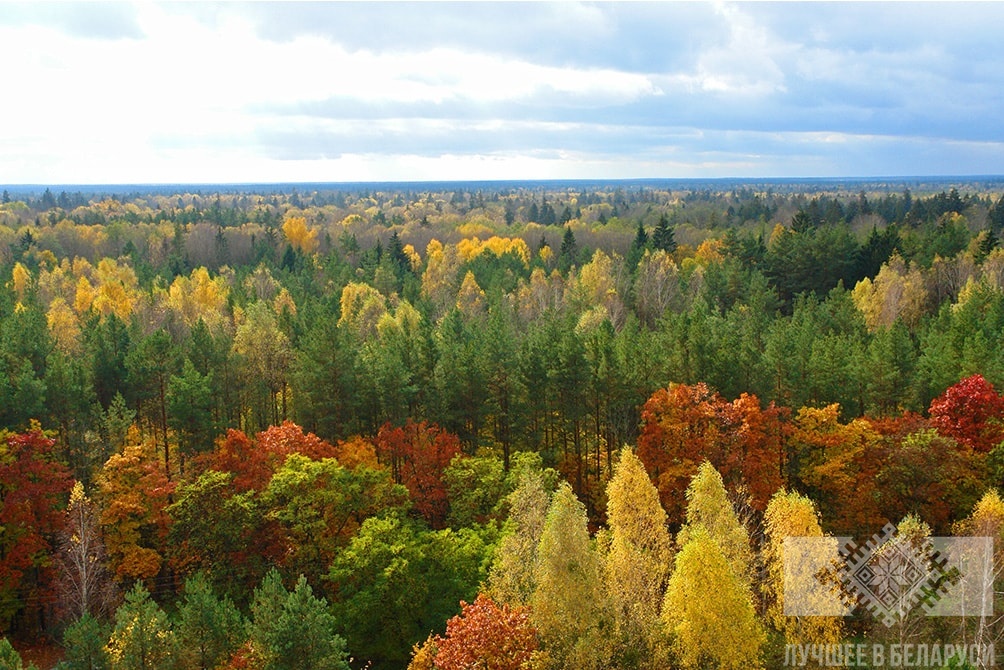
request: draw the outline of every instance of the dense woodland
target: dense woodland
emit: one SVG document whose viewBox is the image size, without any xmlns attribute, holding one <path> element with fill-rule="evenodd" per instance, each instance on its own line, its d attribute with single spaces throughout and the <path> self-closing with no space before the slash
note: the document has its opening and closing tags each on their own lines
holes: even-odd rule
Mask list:
<svg viewBox="0 0 1004 670">
<path fill-rule="evenodd" d="M 974 639 L 972 622 L 912 618 L 888 630 L 863 612 L 846 619 L 784 617 L 780 611 L 780 543 L 785 535 L 870 536 L 891 521 L 906 541 L 947 534 L 1004 536 L 1004 396 L 1004 248 L 1004 183 L 860 184 L 504 184 L 88 193 L 50 189 L 3 190 L 0 220 L 0 631 L 22 649 L 45 639 L 61 645 L 64 668 L 779 668 L 786 644 L 927 636 Z M 979 625 L 978 643 L 1000 640 L 1004 620 Z M 0 640 L 0 666 L 19 667 L 16 651 Z M 1004 543 L 998 543 L 998 574 L 1004 572 Z"/>
</svg>

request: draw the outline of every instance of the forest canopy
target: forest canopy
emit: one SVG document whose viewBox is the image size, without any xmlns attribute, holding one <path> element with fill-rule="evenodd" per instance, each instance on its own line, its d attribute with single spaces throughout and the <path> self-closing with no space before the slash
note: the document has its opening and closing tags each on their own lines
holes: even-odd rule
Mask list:
<svg viewBox="0 0 1004 670">
<path fill-rule="evenodd" d="M 104 189 L 6 187 L 0 203 L 0 576 L 0 633 L 17 640 L 57 639 L 69 664 L 85 652 L 123 669 L 150 643 L 165 667 L 288 667 L 288 658 L 313 659 L 301 667 L 460 668 L 485 659 L 519 659 L 518 667 L 769 667 L 788 641 L 859 636 L 874 623 L 865 615 L 815 628 L 777 616 L 773 540 L 797 517 L 801 533 L 866 538 L 889 524 L 937 535 L 966 534 L 1000 509 L 994 490 L 1004 482 L 1004 249 L 1004 182 L 665 182 L 651 181 Z M 725 587 L 695 608 L 692 595 L 708 574 Z M 698 629 L 742 641 L 727 658 Z M 309 619 L 309 641 L 291 626 Z"/>
</svg>

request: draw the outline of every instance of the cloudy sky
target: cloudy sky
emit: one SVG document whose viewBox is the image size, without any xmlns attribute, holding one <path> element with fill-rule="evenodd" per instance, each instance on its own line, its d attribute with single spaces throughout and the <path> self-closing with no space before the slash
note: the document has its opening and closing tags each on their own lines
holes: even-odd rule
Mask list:
<svg viewBox="0 0 1004 670">
<path fill-rule="evenodd" d="M 1004 3 L 470 3 L 126 3 L 0 4 L 0 60 L 4 94 L 0 100 L 0 184 L 46 183 L 236 182 L 592 178 L 980 175 L 1004 173 Z"/>
</svg>

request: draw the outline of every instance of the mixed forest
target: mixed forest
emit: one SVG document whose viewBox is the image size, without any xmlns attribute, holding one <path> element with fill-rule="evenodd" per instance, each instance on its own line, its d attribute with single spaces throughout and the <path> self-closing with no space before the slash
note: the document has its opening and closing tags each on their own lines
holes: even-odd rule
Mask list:
<svg viewBox="0 0 1004 670">
<path fill-rule="evenodd" d="M 365 668 L 383 669 L 770 668 L 784 665 L 786 645 L 866 640 L 1000 642 L 1004 620 L 907 617 L 889 628 L 861 610 L 850 617 L 787 617 L 782 612 L 784 536 L 868 538 L 891 522 L 901 543 L 948 535 L 993 536 L 998 594 L 1004 585 L 1004 416 L 1004 183 L 701 184 L 562 183 L 154 189 L 100 193 L 51 188 L 3 190 L 0 220 L 0 667 L 24 668 L 46 648 L 62 668 Z M 945 668 L 985 665 L 985 659 L 945 659 Z"/>
</svg>

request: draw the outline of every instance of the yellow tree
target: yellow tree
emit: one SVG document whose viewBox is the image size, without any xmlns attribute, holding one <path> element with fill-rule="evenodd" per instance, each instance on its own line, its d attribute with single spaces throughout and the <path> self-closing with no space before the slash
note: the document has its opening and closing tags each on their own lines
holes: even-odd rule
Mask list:
<svg viewBox="0 0 1004 670">
<path fill-rule="evenodd" d="M 243 387 L 248 395 L 249 408 L 256 417 L 256 427 L 260 429 L 279 424 L 287 416 L 287 375 L 292 359 L 292 347 L 286 334 L 280 329 L 275 315 L 267 303 L 259 300 L 248 307 L 245 320 L 237 329 L 232 349 L 242 363 Z"/>
<path fill-rule="evenodd" d="M 56 346 L 60 351 L 68 356 L 77 356 L 80 352 L 80 329 L 76 315 L 62 297 L 55 297 L 50 304 L 47 316 L 48 326 Z"/>
<path fill-rule="evenodd" d="M 610 613 L 603 596 L 600 561 L 588 533 L 586 511 L 567 482 L 562 482 L 553 497 L 541 535 L 536 566 L 536 585 L 531 601 L 533 622 L 540 634 L 544 648 L 556 669 L 609 668 L 612 650 L 608 632 Z"/>
<path fill-rule="evenodd" d="M 607 515 L 610 543 L 605 563 L 605 579 L 614 610 L 614 620 L 618 634 L 622 664 L 633 667 L 658 667 L 662 665 L 658 657 L 659 637 L 658 618 L 671 563 L 671 539 L 667 527 L 667 516 L 660 502 L 658 492 L 637 456 L 630 449 L 624 448 L 607 489 Z"/>
<path fill-rule="evenodd" d="M 537 560 L 537 552 L 549 504 L 549 494 L 545 488 L 542 474 L 538 471 L 528 470 L 520 478 L 516 488 L 509 496 L 510 511 L 505 533 L 501 540 L 489 574 L 488 593 L 495 601 L 516 607 L 529 604 L 535 589 L 535 568 Z"/>
<path fill-rule="evenodd" d="M 727 495 L 721 474 L 706 460 L 699 467 L 686 492 L 687 508 L 685 525 L 680 531 L 678 541 L 682 546 L 689 541 L 691 533 L 697 528 L 703 528 L 717 544 L 738 579 L 747 586 L 751 585 L 753 565 L 753 556 L 747 531 L 740 521 Z"/>
<path fill-rule="evenodd" d="M 719 544 L 703 526 L 690 527 L 687 540 L 676 557 L 674 571 L 667 588 L 662 617 L 675 639 L 675 647 L 683 668 L 718 668 L 722 670 L 750 670 L 762 668 L 761 652 L 766 636 L 756 617 L 751 590 L 744 580 L 736 576 Z"/>
<path fill-rule="evenodd" d="M 468 319 L 475 319 L 485 315 L 487 301 L 485 293 L 478 284 L 472 271 L 468 271 L 465 276 L 458 292 L 456 306 Z"/>
<path fill-rule="evenodd" d="M 387 313 L 386 299 L 380 292 L 371 286 L 362 283 L 350 282 L 343 288 L 340 300 L 340 315 L 338 326 L 347 329 L 362 341 L 372 338 L 376 335 L 377 325 L 383 315 Z"/>
<path fill-rule="evenodd" d="M 982 497 L 968 517 L 956 524 L 954 531 L 956 535 L 978 538 L 991 538 L 993 552 L 991 560 L 972 561 L 977 567 L 978 577 L 974 582 L 980 589 L 972 598 L 968 588 L 965 596 L 973 603 L 966 602 L 966 610 L 974 612 L 977 618 L 975 627 L 972 631 L 965 629 L 971 619 L 961 618 L 963 639 L 978 645 L 998 644 L 1004 635 L 1004 501 L 996 489 L 990 489 Z"/>
<path fill-rule="evenodd" d="M 857 283 L 851 295 L 855 304 L 865 317 L 865 321 L 869 329 L 874 331 L 881 327 L 889 327 L 899 318 L 909 327 L 915 327 L 924 313 L 927 296 L 924 280 L 918 268 L 909 268 L 907 264 L 898 254 L 894 254 L 881 268 L 873 281 L 866 278 Z"/>
<path fill-rule="evenodd" d="M 283 224 L 282 229 L 289 243 L 296 249 L 305 254 L 311 254 L 315 252 L 319 245 L 317 238 L 317 231 L 308 228 L 305 217 L 292 216 L 288 216 Z"/>
<path fill-rule="evenodd" d="M 807 597 L 826 593 L 830 600 L 818 603 L 821 607 L 814 611 L 833 610 L 833 606 L 838 605 L 836 593 L 831 593 L 816 581 L 818 575 L 805 573 L 801 569 L 822 565 L 827 559 L 839 555 L 836 538 L 824 538 L 815 504 L 808 498 L 794 491 L 788 492 L 780 490 L 772 498 L 765 512 L 764 525 L 766 540 L 763 549 L 763 560 L 766 570 L 764 589 L 768 604 L 767 616 L 774 628 L 783 634 L 788 644 L 837 644 L 842 638 L 842 618 L 835 616 L 797 616 L 785 615 L 785 575 L 788 570 L 788 585 L 799 589 L 798 597 Z M 787 538 L 815 538 L 811 543 L 794 544 Z M 785 558 L 799 559 L 797 564 L 786 565 Z M 804 577 L 812 582 L 796 581 L 791 577 Z M 798 549 L 804 549 L 811 554 L 805 557 Z"/>
</svg>

